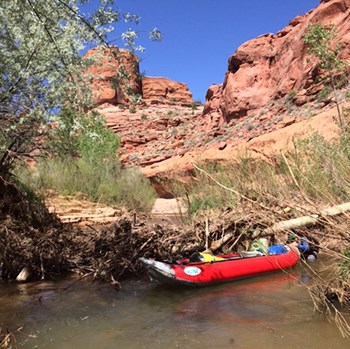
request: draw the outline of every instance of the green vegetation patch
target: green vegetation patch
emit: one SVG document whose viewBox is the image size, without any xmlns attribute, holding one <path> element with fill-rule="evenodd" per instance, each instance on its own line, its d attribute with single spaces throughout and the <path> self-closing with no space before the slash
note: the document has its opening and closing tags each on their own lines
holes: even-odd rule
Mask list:
<svg viewBox="0 0 350 349">
<path fill-rule="evenodd" d="M 78 193 L 84 193 L 92 200 L 108 204 L 121 205 L 133 210 L 146 211 L 151 209 L 156 196 L 155 192 L 148 179 L 144 177 L 137 168 L 125 170 L 121 168 L 117 154 L 120 143 L 120 139 L 113 132 L 105 126 L 103 118 L 99 115 L 92 113 L 84 118 L 78 117 L 73 111 L 63 110 L 66 115 L 63 119 L 68 121 L 63 124 L 56 125 L 54 143 L 56 138 L 60 138 L 60 151 L 52 151 L 49 156 L 39 160 L 32 169 L 24 168 L 19 169 L 19 176 L 32 188 L 43 190 L 51 189 L 63 195 L 72 195 Z M 48 152 L 52 148 L 48 143 Z"/>
</svg>

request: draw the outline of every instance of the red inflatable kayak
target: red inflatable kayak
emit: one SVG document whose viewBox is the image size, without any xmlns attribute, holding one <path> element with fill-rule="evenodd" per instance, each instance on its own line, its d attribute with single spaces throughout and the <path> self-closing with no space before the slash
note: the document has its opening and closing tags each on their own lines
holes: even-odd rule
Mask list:
<svg viewBox="0 0 350 349">
<path fill-rule="evenodd" d="M 191 262 L 188 260 L 184 260 L 173 263 L 156 261 L 157 260 L 149 259 L 143 257 L 139 259 L 147 270 L 151 279 L 155 279 L 163 283 L 170 284 L 191 285 L 195 286 L 206 285 L 246 278 L 265 273 L 287 269 L 295 265 L 299 259 L 299 254 L 298 250 L 287 247 L 287 252 L 283 254 L 252 256 L 253 253 L 229 254 L 217 256 L 219 260 L 208 262 Z"/>
</svg>

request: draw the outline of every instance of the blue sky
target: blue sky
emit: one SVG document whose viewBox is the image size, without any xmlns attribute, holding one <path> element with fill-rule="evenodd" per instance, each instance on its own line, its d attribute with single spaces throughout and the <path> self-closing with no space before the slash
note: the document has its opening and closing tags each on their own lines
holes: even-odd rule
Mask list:
<svg viewBox="0 0 350 349">
<path fill-rule="evenodd" d="M 297 15 L 301 15 L 318 6 L 320 0 L 247 0 L 243 1 L 225 0 L 116 0 L 116 7 L 123 12 L 131 12 L 141 16 L 140 24 L 132 28 L 140 32 L 141 38 L 139 43 L 147 49 L 141 56 L 140 70 L 148 76 L 162 76 L 187 84 L 193 95 L 194 99 L 204 102 L 207 89 L 212 83 L 222 83 L 227 67 L 227 60 L 242 43 L 265 33 L 275 33 L 282 29 Z M 152 42 L 147 39 L 147 32 L 154 27 L 160 29 L 165 38 L 160 42 Z M 109 39 L 114 40 L 116 45 L 121 44 L 117 36 L 130 25 L 117 24 L 115 32 Z"/>
</svg>

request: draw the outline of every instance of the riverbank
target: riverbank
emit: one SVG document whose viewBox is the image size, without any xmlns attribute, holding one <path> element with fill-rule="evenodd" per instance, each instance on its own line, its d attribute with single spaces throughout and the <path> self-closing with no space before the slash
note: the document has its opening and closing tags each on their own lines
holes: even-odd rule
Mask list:
<svg viewBox="0 0 350 349">
<path fill-rule="evenodd" d="M 137 275 L 140 271 L 141 267 L 137 261 L 139 257 L 143 256 L 161 259 L 166 259 L 178 256 L 185 257 L 195 251 L 210 249 L 213 253 L 234 251 L 247 248 L 252 239 L 266 235 L 282 243 L 286 243 L 288 230 L 295 228 L 298 235 L 308 237 L 322 252 L 339 254 L 349 243 L 349 236 L 344 233 L 347 223 L 348 215 L 336 216 L 326 216 L 324 211 L 320 210 L 318 219 L 314 208 L 306 203 L 284 202 L 282 207 L 280 201 L 270 199 L 270 204 L 263 204 L 244 199 L 235 209 L 205 211 L 189 219 L 184 203 L 178 199 L 157 199 L 151 214 L 138 214 L 105 205 L 89 202 L 85 196 L 66 197 L 50 193 L 46 198 L 44 207 L 37 202 L 36 211 L 42 215 L 33 217 L 44 225 L 26 231 L 24 224 L 28 226 L 30 221 L 23 223 L 23 215 L 16 220 L 4 220 L 3 242 L 7 238 L 8 249 L 3 254 L 3 273 L 7 264 L 12 266 L 8 278 L 15 278 L 23 268 L 28 268 L 31 272 L 29 279 L 38 277 L 44 279 L 52 277 L 57 273 L 69 271 L 93 275 L 97 278 L 101 278 L 119 287 L 119 281 L 128 275 Z M 294 225 L 277 230 L 270 230 L 280 221 L 298 220 L 300 216 L 313 218 L 312 226 Z M 28 211 L 26 217 L 33 218 L 31 211 L 35 206 L 29 206 L 25 196 L 18 194 L 22 207 L 21 212 Z"/>
</svg>

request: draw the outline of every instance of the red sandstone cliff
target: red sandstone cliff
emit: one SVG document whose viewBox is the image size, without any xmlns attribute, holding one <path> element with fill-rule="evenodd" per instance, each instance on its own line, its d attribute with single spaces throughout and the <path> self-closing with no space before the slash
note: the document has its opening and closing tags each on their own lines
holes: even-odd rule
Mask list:
<svg viewBox="0 0 350 349">
<path fill-rule="evenodd" d="M 126 105 L 130 104 L 130 96 L 141 96 L 144 103 L 148 105 L 153 104 L 160 104 L 185 105 L 190 106 L 193 102 L 192 95 L 185 83 L 181 83 L 162 77 L 141 77 L 139 70 L 139 65 L 137 57 L 130 51 L 116 47 L 104 48 L 100 47 L 88 51 L 84 56 L 86 59 L 94 57 L 95 61 L 85 72 L 91 75 L 93 81 L 91 86 L 93 91 L 93 101 L 97 106 L 106 102 L 115 105 Z"/>
<path fill-rule="evenodd" d="M 250 116 L 264 108 L 269 109 L 273 101 L 279 100 L 293 91 L 293 101 L 295 105 L 300 106 L 311 100 L 322 88 L 322 84 L 316 85 L 313 80 L 313 74 L 316 62 L 307 55 L 303 37 L 305 35 L 308 23 L 314 24 L 319 22 L 325 25 L 333 24 L 336 28 L 343 48 L 342 53 L 342 58 L 348 58 L 350 54 L 350 14 L 349 10 L 350 0 L 325 0 L 315 9 L 304 15 L 295 18 L 283 29 L 276 34 L 266 34 L 247 42 L 240 46 L 234 54 L 229 58 L 227 71 L 223 83 L 219 85 L 214 85 L 209 88 L 206 97 L 205 114 L 213 112 L 219 113 L 222 122 L 229 122 L 230 120 Z"/>
<path fill-rule="evenodd" d="M 141 82 L 139 76 L 139 67 L 137 58 L 134 54 L 127 50 L 116 47 L 105 48 L 100 47 L 91 50 L 86 53 L 84 57 L 85 59 L 93 58 L 95 62 L 84 72 L 92 76 L 93 80 L 92 84 L 93 98 L 94 103 L 98 105 L 107 102 L 114 104 L 129 104 L 129 97 L 127 91 L 134 94 L 141 94 L 142 92 Z M 118 73 L 123 74 L 123 78 L 118 78 Z"/>
<path fill-rule="evenodd" d="M 122 139 L 121 160 L 125 166 L 136 165 L 142 167 L 145 174 L 151 177 L 175 171 L 191 168 L 193 161 L 202 161 L 231 160 L 241 153 L 267 158 L 287 148 L 291 144 L 294 137 L 302 137 L 313 132 L 318 132 L 330 140 L 337 136 L 338 129 L 335 121 L 334 96 L 321 99 L 316 97 L 323 87 L 322 83 L 313 80 L 317 62 L 307 54 L 303 37 L 309 22 L 314 23 L 320 22 L 325 25 L 332 23 L 338 31 L 338 36 L 343 47 L 342 60 L 350 57 L 350 0 L 323 0 L 317 8 L 304 15 L 295 18 L 283 29 L 276 34 L 266 34 L 245 43 L 229 58 L 228 69 L 222 84 L 211 86 L 208 91 L 204 111 L 196 111 L 189 107 L 175 107 L 170 102 L 183 101 L 190 96 L 186 90 L 177 91 L 177 85 L 163 85 L 163 80 L 144 79 L 142 88 L 145 99 L 149 101 L 149 105 L 139 109 L 134 114 L 113 105 L 100 105 L 99 110 L 106 118 L 107 123 Z M 169 104 L 158 105 L 151 101 L 156 101 L 158 95 Z"/>
</svg>

